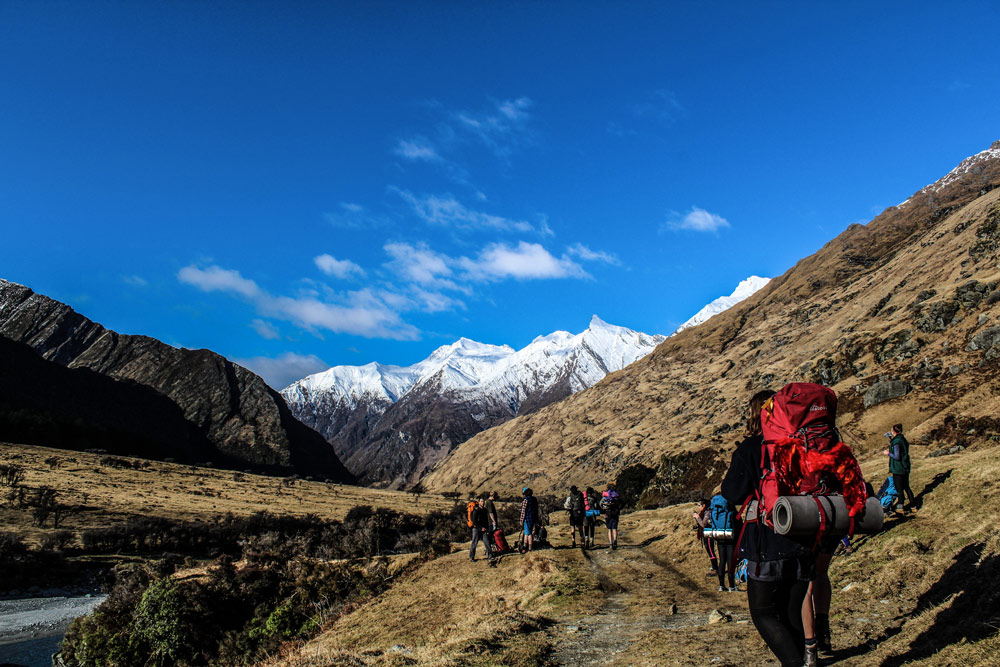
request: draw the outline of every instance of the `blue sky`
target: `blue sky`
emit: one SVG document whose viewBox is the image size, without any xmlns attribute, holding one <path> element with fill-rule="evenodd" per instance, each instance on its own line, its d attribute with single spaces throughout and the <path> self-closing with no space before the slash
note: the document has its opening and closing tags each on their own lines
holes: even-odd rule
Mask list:
<svg viewBox="0 0 1000 667">
<path fill-rule="evenodd" d="M 854 222 L 865 222 L 1000 138 L 1000 42 L 991 34 L 1000 14 L 990 3 L 470 3 L 3 2 L 0 6 L 0 275 L 60 300 L 109 327 L 192 348 L 209 348 L 261 371 L 276 385 L 335 364 L 412 363 L 460 336 L 517 347 L 555 329 L 581 331 L 592 316 L 650 333 L 666 333 L 749 275 L 777 276 Z"/>
</svg>

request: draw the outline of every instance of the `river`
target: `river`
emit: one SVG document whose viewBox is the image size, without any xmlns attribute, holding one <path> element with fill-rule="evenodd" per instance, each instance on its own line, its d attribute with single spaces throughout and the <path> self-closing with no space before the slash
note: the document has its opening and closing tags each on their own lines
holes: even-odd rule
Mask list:
<svg viewBox="0 0 1000 667">
<path fill-rule="evenodd" d="M 56 652 L 63 636 L 74 618 L 85 615 L 91 611 L 105 599 L 103 594 L 87 597 L 42 597 L 0 600 L 0 665 L 4 663 L 29 667 L 51 667 L 51 654 Z"/>
</svg>

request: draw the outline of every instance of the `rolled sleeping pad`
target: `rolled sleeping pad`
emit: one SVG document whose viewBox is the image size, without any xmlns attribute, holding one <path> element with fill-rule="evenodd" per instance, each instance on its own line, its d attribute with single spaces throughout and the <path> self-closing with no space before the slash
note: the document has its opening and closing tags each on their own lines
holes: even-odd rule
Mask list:
<svg viewBox="0 0 1000 667">
<path fill-rule="evenodd" d="M 733 531 L 731 528 L 727 529 L 705 528 L 703 532 L 704 537 L 719 540 L 730 540 L 734 539 Z"/>
<path fill-rule="evenodd" d="M 815 535 L 819 530 L 821 521 L 817 501 L 822 505 L 825 516 L 825 531 L 827 535 L 840 536 L 847 535 L 849 528 L 849 515 L 843 496 L 839 495 L 827 496 L 782 496 L 776 501 L 772 513 L 772 517 L 775 533 L 789 537 Z M 884 512 L 878 499 L 870 496 L 866 501 L 864 515 L 855 521 L 855 533 L 875 533 L 881 529 L 884 521 Z"/>
</svg>

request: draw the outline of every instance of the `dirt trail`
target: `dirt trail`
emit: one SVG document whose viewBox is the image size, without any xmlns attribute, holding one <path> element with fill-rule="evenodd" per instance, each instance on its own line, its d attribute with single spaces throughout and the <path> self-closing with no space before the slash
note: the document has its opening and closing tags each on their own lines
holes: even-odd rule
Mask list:
<svg viewBox="0 0 1000 667">
<path fill-rule="evenodd" d="M 641 594 L 654 590 L 666 590 L 677 585 L 676 571 L 645 550 L 643 545 L 624 545 L 615 551 L 605 548 L 583 551 L 585 562 L 599 583 L 604 599 L 592 615 L 564 620 L 550 629 L 553 651 L 550 658 L 556 665 L 608 665 L 651 631 L 707 626 L 711 603 L 706 601 L 709 611 L 677 612 L 669 602 L 651 608 L 648 598 L 642 601 Z M 733 620 L 743 620 L 739 614 Z"/>
</svg>

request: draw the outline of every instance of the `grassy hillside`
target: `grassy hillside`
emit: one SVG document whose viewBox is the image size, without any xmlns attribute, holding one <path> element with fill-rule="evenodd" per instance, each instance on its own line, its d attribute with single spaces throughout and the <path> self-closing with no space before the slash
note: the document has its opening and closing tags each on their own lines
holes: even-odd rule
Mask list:
<svg viewBox="0 0 1000 667">
<path fill-rule="evenodd" d="M 86 529 L 112 526 L 136 517 L 157 517 L 179 521 L 206 520 L 229 513 L 244 517 L 259 512 L 291 516 L 313 515 L 321 519 L 342 520 L 353 507 L 365 505 L 414 514 L 450 509 L 456 502 L 436 495 L 373 490 L 367 488 L 289 478 L 273 477 L 130 458 L 6 443 L 0 443 L 0 465 L 15 465 L 23 467 L 25 475 L 23 484 L 34 488 L 46 486 L 57 491 L 59 501 L 78 509 L 62 521 L 60 528 L 76 532 Z M 14 530 L 35 543 L 54 529 L 50 523 L 43 528 L 33 526 L 30 513 L 13 508 L 8 503 L 0 506 L 0 517 L 6 530 Z"/>
<path fill-rule="evenodd" d="M 717 450 L 731 444 L 740 428 L 749 395 L 764 387 L 776 389 L 791 381 L 821 382 L 834 387 L 840 398 L 839 424 L 847 442 L 862 453 L 881 447 L 880 436 L 890 424 L 903 421 L 912 440 L 942 447 L 962 438 L 974 443 L 999 432 L 992 420 L 998 412 L 1000 340 L 996 311 L 1000 296 L 1000 172 L 1000 159 L 990 159 L 926 188 L 899 207 L 892 207 L 867 225 L 854 225 L 743 303 L 665 341 L 652 354 L 570 398 L 477 435 L 461 445 L 422 481 L 425 489 L 437 491 L 494 488 L 512 492 L 529 483 L 536 491 L 562 491 L 570 484 L 596 484 L 614 477 L 624 467 L 639 463 L 657 467 L 663 454 Z"/>
<path fill-rule="evenodd" d="M 569 549 L 563 526 L 553 527 L 557 549 L 506 557 L 496 570 L 461 553 L 442 557 L 410 571 L 387 592 L 329 624 L 317 638 L 265 663 L 267 667 L 337 665 L 695 665 L 716 664 L 726 666 L 776 664 L 748 620 L 745 594 L 716 593 L 714 580 L 704 576 L 709 566 L 691 527 L 691 505 L 680 505 L 623 516 L 623 547 L 617 551 Z M 856 552 L 835 558 L 830 573 L 835 590 L 832 620 L 835 664 L 844 666 L 953 665 L 995 665 L 1000 649 L 1000 595 L 994 586 L 1000 561 L 1000 459 L 997 448 L 985 447 L 930 458 L 926 449 L 914 447 L 913 487 L 923 504 L 916 516 L 890 520 L 881 534 L 855 540 Z M 863 465 L 867 476 L 877 482 L 885 474 L 885 457 L 871 456 Z M 717 608 L 729 616 L 729 622 L 711 624 L 708 615 Z"/>
</svg>

